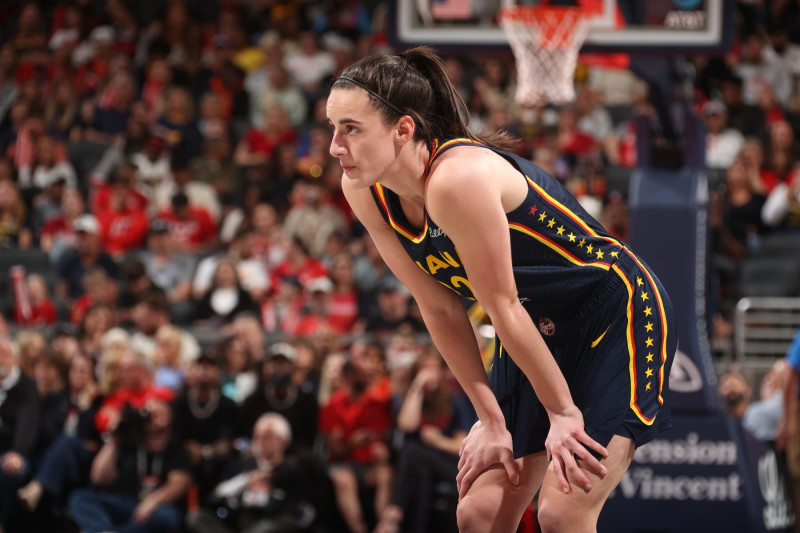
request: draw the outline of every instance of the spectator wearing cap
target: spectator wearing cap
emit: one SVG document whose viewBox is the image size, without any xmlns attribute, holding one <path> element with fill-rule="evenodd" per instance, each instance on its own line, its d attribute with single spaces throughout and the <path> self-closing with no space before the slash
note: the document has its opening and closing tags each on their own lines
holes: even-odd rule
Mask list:
<svg viewBox="0 0 800 533">
<path fill-rule="evenodd" d="M 170 230 L 176 249 L 185 252 L 195 252 L 214 249 L 218 241 L 217 230 L 214 222 L 207 211 L 201 207 L 192 206 L 185 192 L 177 192 L 172 198 L 170 209 L 162 210 L 157 217 L 170 223 Z"/>
<path fill-rule="evenodd" d="M 100 232 L 101 230 L 99 220 L 93 215 L 85 214 L 76 218 L 73 224 L 73 228 L 77 234 L 76 245 L 63 253 L 57 266 L 58 279 L 57 288 L 57 294 L 64 302 L 69 302 L 81 296 L 84 292 L 82 284 L 83 277 L 86 272 L 95 268 L 101 268 L 115 281 L 119 276 L 119 270 L 117 265 L 109 254 L 102 248 Z"/>
<path fill-rule="evenodd" d="M 13 513 L 18 504 L 15 492 L 23 485 L 29 473 L 31 456 L 36 441 L 39 410 L 36 387 L 33 381 L 21 371 L 17 348 L 7 337 L 1 337 L 0 342 L 0 531 L 8 530 Z"/>
<path fill-rule="evenodd" d="M 316 257 L 320 257 L 324 254 L 327 241 L 330 235 L 335 232 L 345 233 L 349 230 L 344 215 L 340 210 L 329 202 L 324 184 L 317 180 L 308 179 L 297 183 L 292 196 L 297 200 L 289 210 L 284 222 L 284 229 L 290 235 L 303 241 L 311 254 Z"/>
<path fill-rule="evenodd" d="M 317 425 L 318 403 L 316 397 L 312 392 L 302 389 L 294 379 L 296 368 L 296 351 L 293 345 L 283 342 L 273 344 L 268 350 L 267 359 L 263 362 L 258 388 L 243 402 L 242 411 L 244 425 L 243 429 L 246 433 L 250 432 L 261 414 L 268 412 L 277 412 L 290 421 L 293 435 L 292 451 L 309 451 L 313 448 L 317 434 Z"/>
<path fill-rule="evenodd" d="M 176 304 L 182 304 L 188 302 L 191 298 L 191 277 L 195 267 L 195 262 L 192 257 L 179 251 L 175 244 L 170 222 L 163 219 L 154 219 L 150 225 L 147 246 L 147 250 L 139 255 L 145 267 L 147 277 L 152 280 L 153 284 L 165 292 L 174 311 Z"/>
<path fill-rule="evenodd" d="M 186 376 L 186 389 L 176 399 L 173 405 L 174 411 L 174 429 L 177 437 L 187 451 L 192 462 L 194 479 L 198 486 L 200 502 L 205 503 L 211 492 L 218 482 L 233 450 L 233 442 L 240 434 L 240 416 L 237 406 L 232 400 L 221 393 L 221 385 L 218 355 L 213 350 L 203 354 L 190 364 Z"/>
<path fill-rule="evenodd" d="M 345 333 L 337 330 L 330 318 L 331 306 L 331 297 L 334 287 L 333 282 L 327 277 L 321 277 L 310 281 L 306 289 L 308 294 L 305 305 L 294 334 L 302 338 L 311 338 L 334 333 Z"/>
<path fill-rule="evenodd" d="M 393 276 L 387 276 L 379 283 L 376 301 L 377 305 L 367 318 L 365 327 L 367 332 L 380 336 L 385 336 L 401 328 L 415 332 L 424 331 L 424 326 L 410 314 L 411 304 L 410 292 Z"/>
<path fill-rule="evenodd" d="M 230 323 L 241 312 L 257 312 L 258 305 L 242 285 L 236 263 L 233 259 L 225 257 L 218 260 L 212 279 L 211 285 L 199 300 L 195 308 L 195 321 L 206 321 L 215 326 Z"/>
<path fill-rule="evenodd" d="M 708 100 L 703 107 L 703 115 L 706 128 L 706 163 L 709 168 L 726 169 L 732 164 L 744 143 L 744 138 L 740 132 L 727 126 L 727 109 L 724 103 L 717 100 Z"/>
</svg>

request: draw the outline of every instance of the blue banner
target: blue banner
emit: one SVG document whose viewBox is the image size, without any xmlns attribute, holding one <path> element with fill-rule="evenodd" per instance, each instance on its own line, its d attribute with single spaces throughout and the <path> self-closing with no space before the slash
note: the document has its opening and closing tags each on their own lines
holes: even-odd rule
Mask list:
<svg viewBox="0 0 800 533">
<path fill-rule="evenodd" d="M 707 416 L 674 416 L 674 428 L 637 450 L 630 468 L 602 511 L 598 526 L 598 533 L 707 533 L 712 532 L 789 533 L 793 530 L 794 518 L 775 455 L 769 446 L 746 433 L 737 421 L 719 414 Z"/>
<path fill-rule="evenodd" d="M 665 170 L 640 168 L 634 171 L 630 191 L 631 232 L 628 240 L 633 250 L 649 264 L 666 288 L 675 310 L 678 329 L 678 350 L 673 363 L 670 378 L 671 402 L 673 413 L 702 414 L 720 412 L 719 400 L 715 390 L 716 379 L 708 342 L 706 300 L 708 233 L 707 209 L 708 201 L 708 188 L 705 170 L 699 169 Z"/>
</svg>

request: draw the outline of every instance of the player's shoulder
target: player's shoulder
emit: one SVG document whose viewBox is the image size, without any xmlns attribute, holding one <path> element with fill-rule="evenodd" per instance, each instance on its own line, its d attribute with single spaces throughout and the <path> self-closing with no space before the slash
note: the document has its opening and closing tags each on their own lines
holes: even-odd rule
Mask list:
<svg viewBox="0 0 800 533">
<path fill-rule="evenodd" d="M 451 148 L 439 156 L 436 160 L 430 171 L 428 188 L 450 188 L 455 187 L 460 188 L 478 185 L 486 181 L 486 177 L 494 172 L 497 164 L 502 158 L 492 151 L 478 146 L 463 145 Z"/>
</svg>

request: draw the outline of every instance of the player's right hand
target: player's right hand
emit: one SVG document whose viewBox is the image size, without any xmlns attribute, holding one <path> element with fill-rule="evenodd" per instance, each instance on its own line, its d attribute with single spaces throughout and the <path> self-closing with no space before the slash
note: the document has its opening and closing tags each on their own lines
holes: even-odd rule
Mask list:
<svg viewBox="0 0 800 533">
<path fill-rule="evenodd" d="M 513 452 L 512 438 L 505 425 L 489 428 L 478 421 L 473 426 L 468 435 L 462 442 L 459 453 L 460 459 L 458 464 L 459 472 L 456 478 L 460 500 L 466 495 L 471 485 L 478 476 L 495 464 L 501 464 L 506 470 L 510 480 L 516 486 L 519 482 L 519 468 L 514 459 Z"/>
</svg>

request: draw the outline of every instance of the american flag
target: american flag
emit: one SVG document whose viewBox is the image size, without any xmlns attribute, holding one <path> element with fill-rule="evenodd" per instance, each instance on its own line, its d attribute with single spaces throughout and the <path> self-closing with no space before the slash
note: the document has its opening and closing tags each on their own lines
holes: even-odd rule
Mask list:
<svg viewBox="0 0 800 533">
<path fill-rule="evenodd" d="M 431 13 L 434 19 L 461 20 L 473 18 L 472 0 L 433 0 L 431 7 Z"/>
</svg>

